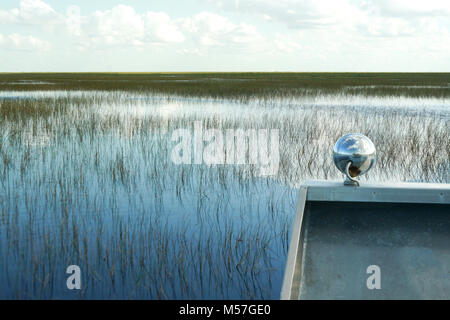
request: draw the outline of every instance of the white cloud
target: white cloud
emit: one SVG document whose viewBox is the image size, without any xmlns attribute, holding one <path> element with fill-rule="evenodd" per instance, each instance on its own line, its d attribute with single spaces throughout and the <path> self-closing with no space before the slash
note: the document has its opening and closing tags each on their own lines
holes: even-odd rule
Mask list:
<svg viewBox="0 0 450 320">
<path fill-rule="evenodd" d="M 70 6 L 64 11 L 58 13 L 44 0 L 21 0 L 15 9 L 0 9 L 0 26 L 8 24 L 9 36 L 4 31 L 0 38 L 0 47 L 4 56 L 18 65 L 24 66 L 19 54 L 9 54 L 7 50 L 49 50 L 50 43 L 41 39 L 51 39 L 53 50 L 47 53 L 42 61 L 52 68 L 56 62 L 74 69 L 73 61 L 80 61 L 78 67 L 87 68 L 112 69 L 116 67 L 126 69 L 130 66 L 137 69 L 144 63 L 157 69 L 191 68 L 200 70 L 205 68 L 238 69 L 251 66 L 255 69 L 272 69 L 315 70 L 389 70 L 410 69 L 411 61 L 418 61 L 418 70 L 438 69 L 443 66 L 448 68 L 450 46 L 450 1 L 380 0 L 201 0 L 217 6 L 208 13 L 196 0 L 191 1 L 193 14 L 175 17 L 173 12 L 181 12 L 168 3 L 164 12 L 148 11 L 139 11 L 132 6 L 123 4 L 94 11 L 82 11 L 86 7 Z M 85 50 L 82 54 L 74 53 L 75 49 Z M 150 2 L 148 9 L 153 9 Z M 91 61 L 90 66 L 84 61 Z"/>
<path fill-rule="evenodd" d="M 83 17 L 73 18 L 74 22 L 71 26 L 76 32 L 77 36 L 83 36 L 85 40 L 79 39 L 79 43 L 83 43 L 83 47 L 93 47 L 97 48 L 113 46 L 132 47 L 142 47 L 152 44 L 179 43 L 185 40 L 183 33 L 179 30 L 178 25 L 166 13 L 149 11 L 145 13 L 137 13 L 133 7 L 125 5 L 117 5 L 111 9 L 102 11 L 99 10 L 88 16 Z M 73 25 L 77 26 L 74 29 Z"/>
<path fill-rule="evenodd" d="M 97 11 L 93 14 L 87 27 L 88 31 L 87 32 L 90 36 L 93 43 L 101 45 L 101 44 L 110 45 L 121 45 L 125 44 L 134 45 L 140 45 L 145 33 L 144 22 L 141 15 L 137 14 L 132 7 L 124 5 L 119 5 L 109 10 L 103 11 Z"/>
<path fill-rule="evenodd" d="M 280 0 L 276 1 L 270 0 L 238 0 L 234 2 L 229 1 L 207 0 L 209 2 L 215 4 L 219 8 L 226 10 L 234 11 L 247 14 L 257 15 L 267 21 L 281 22 L 291 28 L 314 28 L 323 26 L 332 25 L 345 21 L 348 17 L 353 15 L 356 8 L 350 4 L 348 0 Z"/>
<path fill-rule="evenodd" d="M 353 22 L 356 27 L 364 36 L 387 37 L 414 37 L 429 36 L 437 34 L 447 35 L 450 29 L 450 20 L 448 20 L 449 12 L 445 17 L 446 7 L 439 8 L 433 5 L 433 0 L 429 7 L 415 5 L 413 0 L 410 5 L 400 6 L 405 1 L 396 1 L 389 3 L 382 1 L 376 3 L 368 2 L 364 10 L 359 19 Z"/>
<path fill-rule="evenodd" d="M 16 9 L 8 10 L 0 10 L 0 23 L 3 24 L 8 24 L 17 22 L 17 18 L 19 15 L 19 10 L 15 8 Z"/>
<path fill-rule="evenodd" d="M 187 33 L 192 41 L 204 47 L 221 46 L 225 46 L 229 45 L 236 46 L 248 46 L 256 43 L 262 40 L 263 38 L 258 32 L 255 27 L 246 23 L 235 24 L 225 17 L 209 12 L 202 12 L 191 17 L 185 18 L 178 20 L 181 29 Z"/>
<path fill-rule="evenodd" d="M 373 14 L 384 16 L 397 17 L 415 17 L 438 16 L 445 16 L 450 14 L 450 2 L 447 0 L 429 0 L 425 1 L 421 0 L 365 0 L 361 6 L 362 7 L 369 10 Z"/>
<path fill-rule="evenodd" d="M 367 0 L 363 1 L 349 0 L 280 0 L 276 1 L 268 0 L 236 0 L 235 2 L 218 0 L 205 0 L 224 10 L 228 10 L 247 15 L 259 16 L 262 21 L 270 21 L 285 25 L 290 28 L 303 30 L 322 29 L 334 32 L 339 29 L 345 30 L 347 36 L 353 33 L 371 37 L 400 37 L 443 32 L 450 29 L 450 0 Z"/>
<path fill-rule="evenodd" d="M 149 11 L 145 16 L 145 21 L 146 33 L 147 37 L 150 41 L 163 42 L 182 42 L 185 40 L 185 36 L 183 34 L 180 30 L 178 26 L 166 13 L 158 12 L 153 12 Z"/>
<path fill-rule="evenodd" d="M 368 17 L 357 24 L 357 28 L 366 36 L 385 37 L 395 37 L 412 36 L 416 34 L 418 30 L 416 24 L 412 24 L 408 21 L 404 19 L 396 18 L 372 17 Z"/>
<path fill-rule="evenodd" d="M 19 8 L 15 8 L 10 10 L 0 10 L 0 24 L 11 24 L 15 23 L 20 24 L 47 25 L 57 24 L 61 23 L 61 16 L 49 5 L 43 1 L 39 0 L 21 0 L 19 6 Z"/>
<path fill-rule="evenodd" d="M 50 42 L 44 41 L 32 36 L 26 36 L 14 33 L 16 34 L 5 35 L 0 34 L 0 48 L 10 50 L 34 51 L 46 51 L 50 49 Z"/>
<path fill-rule="evenodd" d="M 109 10 L 97 11 L 86 17 L 76 18 L 72 15 L 74 22 L 69 27 L 76 32 L 71 33 L 82 37 L 77 41 L 85 49 L 89 47 L 99 48 L 115 46 L 144 48 L 150 45 L 166 45 L 183 43 L 183 49 L 178 48 L 177 52 L 192 52 L 196 54 L 204 54 L 204 48 L 229 46 L 248 47 L 260 42 L 264 39 L 254 26 L 246 23 L 237 24 L 223 16 L 208 12 L 202 12 L 193 16 L 175 19 L 163 12 L 157 12 L 149 11 L 141 14 L 136 12 L 133 7 L 125 5 L 118 5 Z"/>
<path fill-rule="evenodd" d="M 66 15 L 65 22 L 66 28 L 70 35 L 77 36 L 81 36 L 82 32 L 82 28 L 83 18 L 81 15 L 81 11 L 80 7 L 73 5 L 68 7 L 66 11 Z"/>
<path fill-rule="evenodd" d="M 277 34 L 275 37 L 274 41 L 275 47 L 279 53 L 280 52 L 293 53 L 302 50 L 303 46 L 301 45 L 302 41 L 302 37 L 301 33 L 293 33 L 288 35 L 284 34 Z"/>
</svg>

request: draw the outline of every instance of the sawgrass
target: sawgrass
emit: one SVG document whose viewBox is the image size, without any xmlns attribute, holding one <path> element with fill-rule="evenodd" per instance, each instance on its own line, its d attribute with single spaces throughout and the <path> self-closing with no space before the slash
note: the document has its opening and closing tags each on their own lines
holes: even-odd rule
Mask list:
<svg viewBox="0 0 450 320">
<path fill-rule="evenodd" d="M 449 79 L 446 74 L 166 74 L 0 74 L 1 81 L 37 80 L 54 84 L 0 85 L 2 90 L 16 90 L 0 97 L 0 266 L 1 298 L 53 298 L 76 299 L 90 298 L 145 299 L 278 299 L 296 202 L 297 188 L 304 179 L 343 179 L 332 163 L 331 152 L 334 142 L 344 133 L 355 131 L 368 135 L 377 147 L 377 165 L 363 180 L 450 182 L 450 137 L 448 109 L 416 109 L 369 106 L 370 97 L 380 97 L 379 104 L 405 101 L 406 96 L 417 96 L 404 104 L 446 102 L 447 91 L 422 88 L 414 92 L 398 88 L 387 88 L 387 101 L 380 91 L 363 88 L 356 92 L 342 88 L 348 85 L 377 85 L 391 82 L 397 85 L 442 85 Z M 263 128 L 280 130 L 280 169 L 274 177 L 260 177 L 256 165 L 223 166 L 175 165 L 170 160 L 171 132 L 178 128 L 191 128 L 195 120 L 201 120 L 205 127 L 221 128 Z M 82 291 L 73 292 L 65 290 L 65 267 L 77 263 L 82 269 Z M 339 107 L 333 106 L 338 99 L 347 96 L 358 98 L 369 107 L 343 104 Z M 161 79 L 198 80 L 216 77 L 231 79 L 187 83 L 159 83 Z M 46 95 L 20 95 L 20 91 L 57 90 Z M 167 106 L 176 111 L 165 114 Z"/>
</svg>

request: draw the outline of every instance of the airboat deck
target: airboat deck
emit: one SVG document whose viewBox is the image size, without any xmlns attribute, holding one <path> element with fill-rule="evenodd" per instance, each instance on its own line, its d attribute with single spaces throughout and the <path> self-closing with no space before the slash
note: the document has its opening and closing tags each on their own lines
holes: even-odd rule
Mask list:
<svg viewBox="0 0 450 320">
<path fill-rule="evenodd" d="M 361 186 L 344 186 L 342 182 L 320 181 L 307 181 L 300 189 L 298 204 L 291 237 L 281 296 L 282 300 L 301 299 L 450 299 L 450 184 L 407 183 L 381 184 L 361 183 Z"/>
</svg>

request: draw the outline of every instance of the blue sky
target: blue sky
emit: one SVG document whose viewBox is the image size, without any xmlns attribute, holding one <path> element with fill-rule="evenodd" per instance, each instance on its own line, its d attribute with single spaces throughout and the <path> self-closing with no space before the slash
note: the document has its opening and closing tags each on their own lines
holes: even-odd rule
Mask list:
<svg viewBox="0 0 450 320">
<path fill-rule="evenodd" d="M 450 0 L 277 0 L 189 0 L 185 1 L 165 0 L 79 1 L 49 0 L 1 0 L 0 5 L 0 72 L 51 71 L 406 71 L 419 71 L 450 72 Z"/>
</svg>

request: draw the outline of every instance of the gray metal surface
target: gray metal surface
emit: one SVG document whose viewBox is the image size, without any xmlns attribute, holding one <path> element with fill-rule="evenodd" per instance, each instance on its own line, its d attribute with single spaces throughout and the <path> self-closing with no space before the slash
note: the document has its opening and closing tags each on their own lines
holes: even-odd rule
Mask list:
<svg viewBox="0 0 450 320">
<path fill-rule="evenodd" d="M 409 184 L 383 185 L 373 185 L 365 187 L 350 187 L 332 182 L 315 181 L 306 183 L 300 197 L 297 212 L 296 223 L 293 227 L 281 299 L 450 299 L 450 222 L 449 185 Z M 366 280 L 372 275 L 367 272 L 367 268 L 374 265 L 380 268 L 381 289 L 368 289 Z"/>
<path fill-rule="evenodd" d="M 317 180 L 304 182 L 304 186 L 308 188 L 307 201 L 335 201 L 339 202 L 343 201 L 358 202 L 380 202 L 423 203 L 437 203 L 446 204 L 450 203 L 450 184 L 414 183 L 386 183 L 382 184 L 372 183 L 364 183 L 359 187 L 345 186 L 339 181 L 326 181 Z"/>
<path fill-rule="evenodd" d="M 302 228 L 303 222 L 303 216 L 307 194 L 307 187 L 302 187 L 300 190 L 296 213 L 289 246 L 289 250 L 292 254 L 288 254 L 286 273 L 285 271 L 281 296 L 283 300 L 289 300 L 299 294 L 302 259 L 302 248 L 300 247 L 302 243 L 304 228 Z"/>
</svg>

